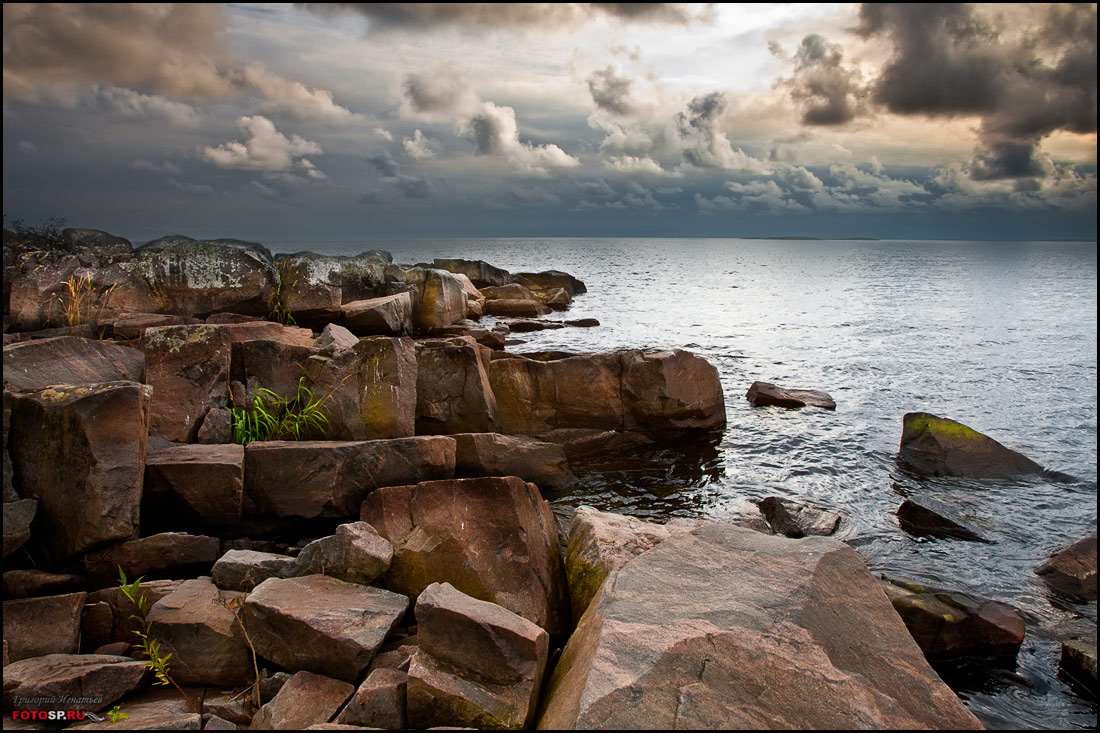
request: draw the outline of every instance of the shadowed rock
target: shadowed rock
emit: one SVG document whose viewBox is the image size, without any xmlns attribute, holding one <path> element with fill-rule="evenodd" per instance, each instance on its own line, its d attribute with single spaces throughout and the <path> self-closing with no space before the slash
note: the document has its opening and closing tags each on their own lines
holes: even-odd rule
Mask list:
<svg viewBox="0 0 1100 733">
<path fill-rule="evenodd" d="M 507 436 L 496 433 L 461 433 L 450 436 L 456 440 L 456 478 L 487 476 L 516 476 L 533 483 L 543 489 L 563 487 L 577 479 L 570 470 L 564 450 L 557 444 L 520 436 Z"/>
<path fill-rule="evenodd" d="M 353 726 L 394 730 L 407 728 L 406 708 L 407 690 L 407 672 L 392 669 L 380 668 L 370 672 L 346 706 L 335 719 L 335 723 Z"/>
<path fill-rule="evenodd" d="M 484 308 L 485 315 L 519 318 L 532 318 L 549 314 L 553 310 L 533 299 L 498 299 L 485 301 Z"/>
<path fill-rule="evenodd" d="M 214 537 L 175 532 L 166 532 L 117 544 L 106 549 L 86 555 L 84 563 L 86 572 L 102 583 L 113 582 L 118 579 L 118 572 L 120 567 L 131 579 L 172 568 L 199 569 L 207 573 L 220 554 L 220 541 Z"/>
<path fill-rule="evenodd" d="M 3 503 L 3 557 L 6 558 L 21 547 L 31 536 L 31 525 L 37 511 L 38 502 L 33 499 L 25 499 L 16 501 Z"/>
<path fill-rule="evenodd" d="M 182 698 L 179 691 L 172 687 L 164 688 L 159 686 L 127 697 L 121 709 L 129 716 L 114 723 L 108 718 L 99 722 L 87 722 L 70 726 L 67 730 L 118 730 L 120 725 L 132 730 L 200 730 L 202 723 L 202 717 L 190 708 L 187 700 Z M 192 702 L 202 708 L 203 688 L 185 688 L 185 693 Z"/>
<path fill-rule="evenodd" d="M 436 258 L 433 262 L 433 267 L 457 274 L 464 274 L 477 288 L 506 285 L 511 282 L 511 275 L 505 270 L 493 266 L 481 260 L 447 259 Z"/>
<path fill-rule="evenodd" d="M 253 719 L 251 730 L 300 730 L 317 723 L 327 723 L 356 689 L 346 682 L 302 670 L 293 675 L 282 687 L 276 696 L 262 707 Z"/>
<path fill-rule="evenodd" d="M 417 372 L 416 398 L 417 404 L 416 434 L 447 434 L 465 432 L 488 432 L 496 429 L 498 422 L 497 405 L 486 370 L 490 357 L 490 349 L 479 344 L 469 337 L 458 337 L 445 340 L 419 341 L 416 346 Z"/>
<path fill-rule="evenodd" d="M 583 282 L 571 275 L 561 271 L 551 270 L 538 273 L 517 273 L 513 275 L 513 281 L 535 291 L 543 291 L 561 288 L 573 297 L 588 292 Z"/>
<path fill-rule="evenodd" d="M 365 522 L 355 522 L 338 526 L 335 534 L 309 543 L 299 553 L 292 575 L 307 575 L 320 573 L 346 581 L 365 585 L 370 584 L 386 573 L 392 561 L 393 549 L 389 541 L 379 535 L 373 527 Z"/>
<path fill-rule="evenodd" d="M 212 569 L 213 582 L 220 588 L 235 591 L 248 592 L 268 578 L 284 578 L 293 576 L 298 565 L 297 558 L 284 555 L 248 550 L 229 550 L 218 559 Z"/>
<path fill-rule="evenodd" d="M 160 513 L 171 512 L 175 517 L 175 521 L 197 520 L 206 525 L 233 525 L 240 520 L 242 509 L 244 473 L 244 447 L 236 444 L 190 445 L 159 444 L 150 447 L 147 454 L 144 483 L 146 503 L 154 500 Z"/>
<path fill-rule="evenodd" d="M 87 593 L 79 592 L 65 595 L 7 601 L 3 602 L 3 636 L 8 661 L 15 661 L 52 654 L 77 654 L 80 639 L 81 615 Z"/>
<path fill-rule="evenodd" d="M 659 729 L 698 728 L 724 729 L 981 728 L 981 724 L 933 671 L 856 551 L 837 541 L 818 537 L 793 540 L 713 522 L 663 542 L 608 576 L 599 597 L 592 602 L 562 654 L 550 681 L 539 728 Z"/>
<path fill-rule="evenodd" d="M 782 388 L 774 384 L 755 380 L 746 394 L 747 399 L 755 406 L 777 406 L 791 408 L 810 406 L 818 407 L 829 410 L 836 410 L 836 404 L 829 394 L 821 391 Z"/>
<path fill-rule="evenodd" d="M 901 526 L 908 533 L 917 536 L 926 536 L 947 537 L 970 541 L 989 542 L 971 523 L 962 518 L 958 510 L 942 502 L 926 497 L 906 499 L 896 512 Z"/>
<path fill-rule="evenodd" d="M 1048 559 L 1035 571 L 1050 587 L 1063 594 L 1075 599 L 1095 600 L 1097 596 L 1097 535 L 1094 533 L 1073 543 Z"/>
<path fill-rule="evenodd" d="M 949 476 L 983 478 L 1006 478 L 1043 472 L 1041 466 L 1017 452 L 1007 448 L 996 441 L 954 420 L 920 412 L 906 414 L 903 419 L 903 432 L 897 461 L 900 465 L 917 473 L 930 476 Z"/>
</svg>

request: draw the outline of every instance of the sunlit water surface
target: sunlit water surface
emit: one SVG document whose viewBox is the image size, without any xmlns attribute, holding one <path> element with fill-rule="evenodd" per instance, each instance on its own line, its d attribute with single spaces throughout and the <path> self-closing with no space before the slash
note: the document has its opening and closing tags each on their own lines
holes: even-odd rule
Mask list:
<svg viewBox="0 0 1100 733">
<path fill-rule="evenodd" d="M 1096 243 L 599 239 L 451 240 L 268 243 L 275 252 L 310 250 L 339 255 L 384 248 L 400 263 L 430 262 L 435 256 L 481 259 L 514 272 L 560 269 L 583 279 L 590 292 L 577 298 L 567 317 L 596 317 L 602 326 L 516 334 L 526 342 L 513 351 L 554 349 L 582 353 L 630 347 L 685 348 L 717 366 L 725 392 L 728 426 L 722 435 L 693 445 L 660 446 L 612 466 L 590 464 L 580 482 L 550 498 L 559 511 L 582 503 L 661 521 L 674 516 L 720 518 L 770 494 L 828 504 L 849 514 L 854 529 L 848 539 L 872 569 L 973 592 L 1014 605 L 1026 618 L 1029 632 L 1013 669 L 944 670 L 943 675 L 989 728 L 1095 727 L 1097 707 L 1058 676 L 1057 628 L 1096 625 L 1096 603 L 1074 604 L 1053 596 L 1032 572 L 1050 553 L 1096 529 L 1097 404 Z M 923 410 L 964 422 L 1046 466 L 1073 475 L 1069 482 L 1034 479 L 1015 481 L 916 480 L 895 467 L 903 413 Z M 900 530 L 894 511 L 906 495 L 935 497 L 960 509 L 993 543 L 917 539 Z M 743 395 L 754 379 L 829 392 L 838 410 L 752 408 Z"/>
</svg>

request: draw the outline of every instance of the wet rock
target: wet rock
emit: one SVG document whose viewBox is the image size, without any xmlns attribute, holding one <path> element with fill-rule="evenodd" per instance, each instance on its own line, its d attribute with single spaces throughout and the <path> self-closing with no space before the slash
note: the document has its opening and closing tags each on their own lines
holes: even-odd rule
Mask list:
<svg viewBox="0 0 1100 733">
<path fill-rule="evenodd" d="M 758 503 L 759 508 L 773 532 L 792 538 L 800 538 L 808 536 L 833 536 L 839 538 L 847 533 L 850 524 L 841 512 L 822 506 L 788 500 L 778 497 L 768 497 Z"/>
<path fill-rule="evenodd" d="M 622 395 L 624 410 L 623 429 L 645 431 L 694 430 L 711 430 L 725 427 L 726 421 L 724 397 L 716 368 L 705 360 L 686 351 L 676 350 L 658 352 L 638 351 L 622 352 Z"/>
<path fill-rule="evenodd" d="M 183 581 L 175 590 L 152 605 L 147 618 L 151 623 L 152 637 L 162 643 L 163 652 L 172 654 L 171 676 L 180 684 L 231 686 L 243 686 L 252 681 L 253 671 L 251 654 L 233 612 L 228 605 L 230 598 L 224 596 L 208 577 Z"/>
<path fill-rule="evenodd" d="M 335 719 L 336 724 L 382 729 L 398 730 L 407 728 L 406 711 L 407 685 L 407 674 L 403 671 L 382 668 L 373 670 L 355 692 L 351 700 Z"/>
<path fill-rule="evenodd" d="M 394 486 L 376 490 L 363 503 L 361 517 L 394 545 L 394 559 L 382 584 L 397 592 L 416 597 L 433 582 L 447 582 L 468 595 L 503 606 L 555 634 L 568 632 L 568 619 L 557 531 L 548 503 L 541 498 L 536 487 L 515 477 L 423 482 L 414 486 Z"/>
<path fill-rule="evenodd" d="M 3 582 L 4 598 L 9 599 L 16 599 L 58 594 L 79 590 L 83 586 L 84 580 L 80 575 L 53 573 L 35 569 L 19 569 L 3 572 Z"/>
<path fill-rule="evenodd" d="M 514 281 L 534 291 L 543 291 L 561 288 L 573 297 L 588 292 L 583 282 L 568 273 L 553 270 L 537 273 L 518 273 L 512 276 Z"/>
<path fill-rule="evenodd" d="M 947 537 L 970 541 L 989 542 L 974 525 L 963 518 L 958 510 L 942 502 L 927 497 L 915 498 L 907 498 L 897 510 L 900 525 L 907 532 L 916 536 L 924 536 Z"/>
<path fill-rule="evenodd" d="M 377 588 L 348 583 L 321 575 L 290 579 L 269 579 L 260 584 L 246 599 L 245 625 L 259 655 L 287 669 L 309 671 L 353 682 L 367 666 L 389 632 L 407 610 L 408 600 L 405 596 Z"/>
<path fill-rule="evenodd" d="M 166 532 L 147 537 L 120 543 L 103 550 L 86 555 L 84 563 L 86 572 L 101 583 L 117 582 L 120 566 L 130 579 L 170 569 L 198 569 L 207 573 L 220 554 L 220 543 L 218 538 L 177 532 Z"/>
<path fill-rule="evenodd" d="M 244 476 L 244 447 L 236 444 L 196 445 L 155 444 L 150 446 L 146 458 L 145 481 L 146 502 L 155 502 L 160 514 L 169 513 L 179 522 L 195 521 L 214 526 L 233 525 L 240 521 L 242 509 Z"/>
<path fill-rule="evenodd" d="M 563 324 L 558 322 L 517 319 L 509 322 L 510 331 L 516 333 L 531 332 L 543 330 L 551 330 L 564 328 Z"/>
<path fill-rule="evenodd" d="M 1052 588 L 1060 593 L 1076 599 L 1093 600 L 1097 599 L 1097 535 L 1094 533 L 1071 544 L 1044 562 L 1035 572 Z"/>
<path fill-rule="evenodd" d="M 112 335 L 117 339 L 130 340 L 137 340 L 142 339 L 147 328 L 162 326 L 191 325 L 202 323 L 200 320 L 183 316 L 160 313 L 145 313 L 123 312 L 114 315 L 101 321 L 101 325 L 107 327 Z"/>
<path fill-rule="evenodd" d="M 640 433 L 611 430 L 579 429 L 562 428 L 540 434 L 540 439 L 561 445 L 567 457 L 571 461 L 603 454 L 623 454 L 643 446 L 652 444 L 653 440 Z"/>
<path fill-rule="evenodd" d="M 3 368 L 3 387 L 9 391 L 39 390 L 57 384 L 87 385 L 115 381 L 144 382 L 145 358 L 141 351 L 100 341 L 69 336 L 22 342 L 4 347 Z"/>
<path fill-rule="evenodd" d="M 424 436 L 389 440 L 347 442 L 337 441 L 274 441 L 248 444 L 245 449 L 245 479 L 246 505 L 250 513 L 309 518 L 354 516 L 369 493 L 380 487 L 450 477 L 454 475 L 455 445 L 454 439 L 444 436 Z"/>
<path fill-rule="evenodd" d="M 1025 636 L 1025 623 L 1019 613 L 1010 605 L 961 592 L 929 587 L 913 582 L 882 576 L 883 587 L 887 596 L 928 659 L 939 659 L 963 656 L 1015 656 Z"/>
<path fill-rule="evenodd" d="M 610 574 L 568 643 L 550 681 L 539 727 L 565 729 L 596 727 L 607 729 L 740 728 L 834 729 L 865 728 L 981 728 L 979 721 L 935 674 L 856 552 L 842 543 L 820 536 L 797 540 L 762 534 L 715 521 L 667 540 Z"/>
<path fill-rule="evenodd" d="M 528 288 L 516 283 L 512 283 L 503 285 L 486 287 L 479 290 L 487 300 L 535 300 L 535 294 Z"/>
<path fill-rule="evenodd" d="M 40 710 L 80 710 L 96 712 L 107 708 L 140 685 L 146 674 L 145 663 L 125 657 L 94 655 L 51 654 L 14 662 L 4 667 L 3 702 L 5 709 L 27 706 L 18 700 L 32 698 L 51 698 L 62 702 L 34 702 L 34 708 Z M 83 702 L 71 702 L 78 699 Z"/>
<path fill-rule="evenodd" d="M 321 334 L 314 343 L 315 348 L 330 355 L 353 348 L 358 342 L 358 337 L 346 328 L 337 324 L 331 323 L 325 326 Z"/>
<path fill-rule="evenodd" d="M 132 382 L 110 382 L 91 386 L 56 385 L 37 392 L 16 394 L 11 418 L 10 449 L 19 478 L 18 490 L 21 496 L 39 499 L 37 524 L 47 555 L 61 559 L 109 542 L 128 539 L 137 535 L 149 420 L 150 387 Z"/>
<path fill-rule="evenodd" d="M 21 547 L 31 536 L 31 526 L 37 511 L 38 502 L 33 499 L 25 499 L 16 501 L 3 503 L 3 557 L 6 558 Z"/>
<path fill-rule="evenodd" d="M 507 436 L 496 433 L 461 433 L 452 435 L 456 442 L 456 460 L 455 477 L 460 478 L 487 476 L 517 476 L 542 488 L 559 488 L 577 480 L 570 470 L 564 450 L 559 445 L 521 436 Z"/>
<path fill-rule="evenodd" d="M 567 320 L 563 321 L 567 326 L 580 327 L 596 327 L 600 325 L 600 322 L 595 318 L 582 318 L 580 319 Z"/>
<path fill-rule="evenodd" d="M 80 643 L 81 614 L 87 593 L 79 592 L 65 595 L 3 601 L 3 638 L 6 643 L 7 657 L 10 662 L 53 654 L 76 654 Z"/>
<path fill-rule="evenodd" d="M 393 549 L 389 541 L 379 535 L 373 527 L 365 522 L 355 522 L 338 526 L 334 535 L 322 538 L 308 544 L 299 553 L 294 570 L 295 575 L 323 574 L 349 582 L 369 585 L 386 573 L 392 561 Z"/>
<path fill-rule="evenodd" d="M 425 330 L 451 325 L 466 318 L 466 295 L 461 283 L 445 270 L 420 268 L 414 268 L 406 272 L 406 283 L 416 288 L 419 294 L 414 310 L 414 323 L 417 328 Z"/>
<path fill-rule="evenodd" d="M 176 442 L 187 443 L 195 440 L 202 419 L 211 407 L 225 407 L 228 401 L 228 383 L 231 351 L 229 333 L 221 326 L 196 325 L 155 327 L 147 329 L 142 344 L 146 359 L 146 382 L 154 388 L 150 411 L 150 434 Z"/>
<path fill-rule="evenodd" d="M 493 266 L 481 260 L 447 259 L 437 259 L 433 261 L 434 268 L 446 270 L 452 273 L 465 275 L 477 288 L 506 285 L 511 282 L 511 275 L 505 270 Z"/>
<path fill-rule="evenodd" d="M 574 511 L 569 523 L 565 567 L 574 624 L 579 620 L 611 572 L 619 569 L 634 557 L 666 540 L 676 531 L 689 531 L 695 527 L 691 524 L 674 524 L 671 528 L 624 515 L 599 511 L 589 506 L 581 506 Z"/>
<path fill-rule="evenodd" d="M 1063 673 L 1067 675 L 1079 686 L 1095 695 L 1097 687 L 1097 651 L 1095 638 L 1090 639 L 1073 639 L 1062 642 L 1059 666 Z"/>
<path fill-rule="evenodd" d="M 408 676 L 408 721 L 413 727 L 454 726 L 506 729 L 527 727 L 533 717 L 548 655 L 548 634 L 537 625 L 495 604 L 477 600 L 456 590 L 447 583 L 429 585 L 417 599 L 416 610 L 420 647 L 411 660 Z"/>
<path fill-rule="evenodd" d="M 200 241 L 180 236 L 168 236 L 151 242 L 136 250 L 134 258 L 135 274 L 140 274 L 148 284 L 158 307 L 147 309 L 179 315 L 204 317 L 212 313 L 225 311 L 250 315 L 264 315 L 270 311 L 269 301 L 277 280 L 271 253 L 259 244 L 227 239 Z M 129 287 L 132 283 L 124 283 L 121 288 Z"/>
<path fill-rule="evenodd" d="M 337 353 L 331 357 L 313 356 L 305 364 L 308 383 L 316 399 L 328 395 L 323 407 L 329 421 L 324 438 L 331 440 L 363 440 L 408 437 L 414 435 L 417 398 L 417 364 L 413 340 L 382 337 L 368 337 L 360 340 L 352 349 Z"/>
<path fill-rule="evenodd" d="M 212 568 L 213 582 L 220 588 L 236 591 L 249 592 L 257 585 L 270 578 L 283 578 L 293 576 L 299 560 L 289 556 L 249 550 L 234 550 L 226 551 L 217 561 Z"/>
<path fill-rule="evenodd" d="M 536 299 L 553 310 L 560 311 L 566 310 L 571 304 L 573 299 L 571 295 L 563 288 L 554 288 L 542 291 L 538 291 L 534 293 Z"/>
<path fill-rule="evenodd" d="M 444 340 L 421 341 L 416 344 L 417 374 L 416 398 L 417 402 L 416 434 L 447 434 L 463 432 L 488 432 L 495 429 L 498 421 L 496 400 L 489 382 L 486 368 L 490 359 L 489 350 L 466 336 Z"/>
<path fill-rule="evenodd" d="M 406 334 L 413 329 L 413 301 L 410 292 L 404 292 L 393 295 L 351 302 L 340 306 L 344 324 L 349 331 L 358 336 L 380 335 L 395 336 Z"/>
<path fill-rule="evenodd" d="M 797 408 L 807 406 L 819 407 L 828 410 L 836 410 L 836 404 L 829 394 L 821 391 L 783 388 L 767 382 L 754 381 L 746 394 L 747 399 L 755 406 L 777 406 L 789 408 Z"/>
<path fill-rule="evenodd" d="M 300 670 L 292 676 L 273 699 L 260 708 L 251 725 L 251 730 L 302 730 L 313 724 L 328 722 L 355 690 L 352 685 L 342 681 Z"/>
<path fill-rule="evenodd" d="M 515 318 L 534 318 L 552 313 L 552 309 L 533 299 L 498 299 L 486 301 L 484 307 L 485 315 Z"/>
<path fill-rule="evenodd" d="M 903 432 L 897 461 L 903 467 L 922 475 L 982 478 L 1006 478 L 1042 472 L 1042 467 L 1019 453 L 1007 448 L 996 441 L 954 420 L 920 412 L 906 414 L 903 419 Z"/>
</svg>

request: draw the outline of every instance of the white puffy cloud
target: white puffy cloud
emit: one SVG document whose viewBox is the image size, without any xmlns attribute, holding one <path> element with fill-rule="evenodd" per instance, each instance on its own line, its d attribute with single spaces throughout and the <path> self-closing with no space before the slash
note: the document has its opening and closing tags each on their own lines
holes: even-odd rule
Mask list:
<svg viewBox="0 0 1100 733">
<path fill-rule="evenodd" d="M 420 129 L 415 129 L 412 138 L 403 138 L 403 148 L 406 154 L 415 160 L 424 160 L 434 158 L 440 149 L 440 144 L 437 140 L 424 136 Z"/>
<path fill-rule="evenodd" d="M 482 102 L 478 111 L 468 122 L 466 128 L 474 137 L 478 154 L 504 158 L 518 168 L 531 172 L 544 172 L 552 168 L 571 168 L 580 166 L 580 161 L 553 144 L 536 145 L 520 142 L 515 112 L 512 107 L 498 106 L 492 102 Z"/>
<path fill-rule="evenodd" d="M 178 128 L 193 128 L 198 124 L 201 118 L 197 110 L 191 105 L 173 101 L 159 95 L 151 94 L 144 94 L 125 88 L 114 86 L 107 87 L 94 87 L 93 96 L 102 105 L 125 118 L 161 121 Z"/>
<path fill-rule="evenodd" d="M 238 120 L 238 126 L 249 136 L 245 142 L 231 141 L 216 147 L 204 146 L 201 152 L 203 159 L 221 168 L 270 171 L 287 171 L 293 168 L 298 157 L 299 163 L 308 170 L 317 171 L 303 156 L 322 153 L 320 146 L 297 135 L 288 138 L 277 130 L 272 122 L 263 116 L 257 116 L 243 117 Z"/>
<path fill-rule="evenodd" d="M 256 65 L 248 64 L 241 70 L 241 77 L 244 83 L 258 91 L 268 102 L 267 107 L 299 120 L 310 120 L 334 123 L 344 123 L 350 121 L 353 115 L 349 109 L 335 103 L 332 93 L 324 89 L 310 88 L 299 82 L 294 81 Z"/>
</svg>

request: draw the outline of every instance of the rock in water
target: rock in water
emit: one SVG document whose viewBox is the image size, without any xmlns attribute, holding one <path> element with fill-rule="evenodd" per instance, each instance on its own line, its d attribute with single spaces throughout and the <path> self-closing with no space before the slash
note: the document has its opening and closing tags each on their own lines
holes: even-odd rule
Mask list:
<svg viewBox="0 0 1100 733">
<path fill-rule="evenodd" d="M 786 389 L 770 383 L 754 381 L 746 394 L 747 399 L 755 406 L 777 406 L 791 408 L 797 408 L 805 406 L 812 406 L 830 410 L 836 410 L 836 402 L 826 393 L 821 391 L 797 389 Z"/>
<path fill-rule="evenodd" d="M 922 475 L 982 478 L 1008 478 L 1043 472 L 1041 466 L 1019 453 L 1007 448 L 996 441 L 956 421 L 926 413 L 907 413 L 903 419 L 903 432 L 897 461 L 904 467 Z"/>
<path fill-rule="evenodd" d="M 1095 600 L 1097 596 L 1097 535 L 1094 533 L 1073 543 L 1044 562 L 1036 571 L 1051 588 L 1075 599 Z"/>
<path fill-rule="evenodd" d="M 978 720 L 932 670 L 857 552 L 833 539 L 815 537 L 795 541 L 712 521 L 689 533 L 670 538 L 611 574 L 566 646 L 550 681 L 540 728 L 666 729 L 693 728 L 729 729 L 982 728 Z"/>
<path fill-rule="evenodd" d="M 901 528 L 913 536 L 949 537 L 968 541 L 989 542 L 974 525 L 962 517 L 960 512 L 951 506 L 928 497 L 907 498 L 896 512 Z"/>
</svg>

